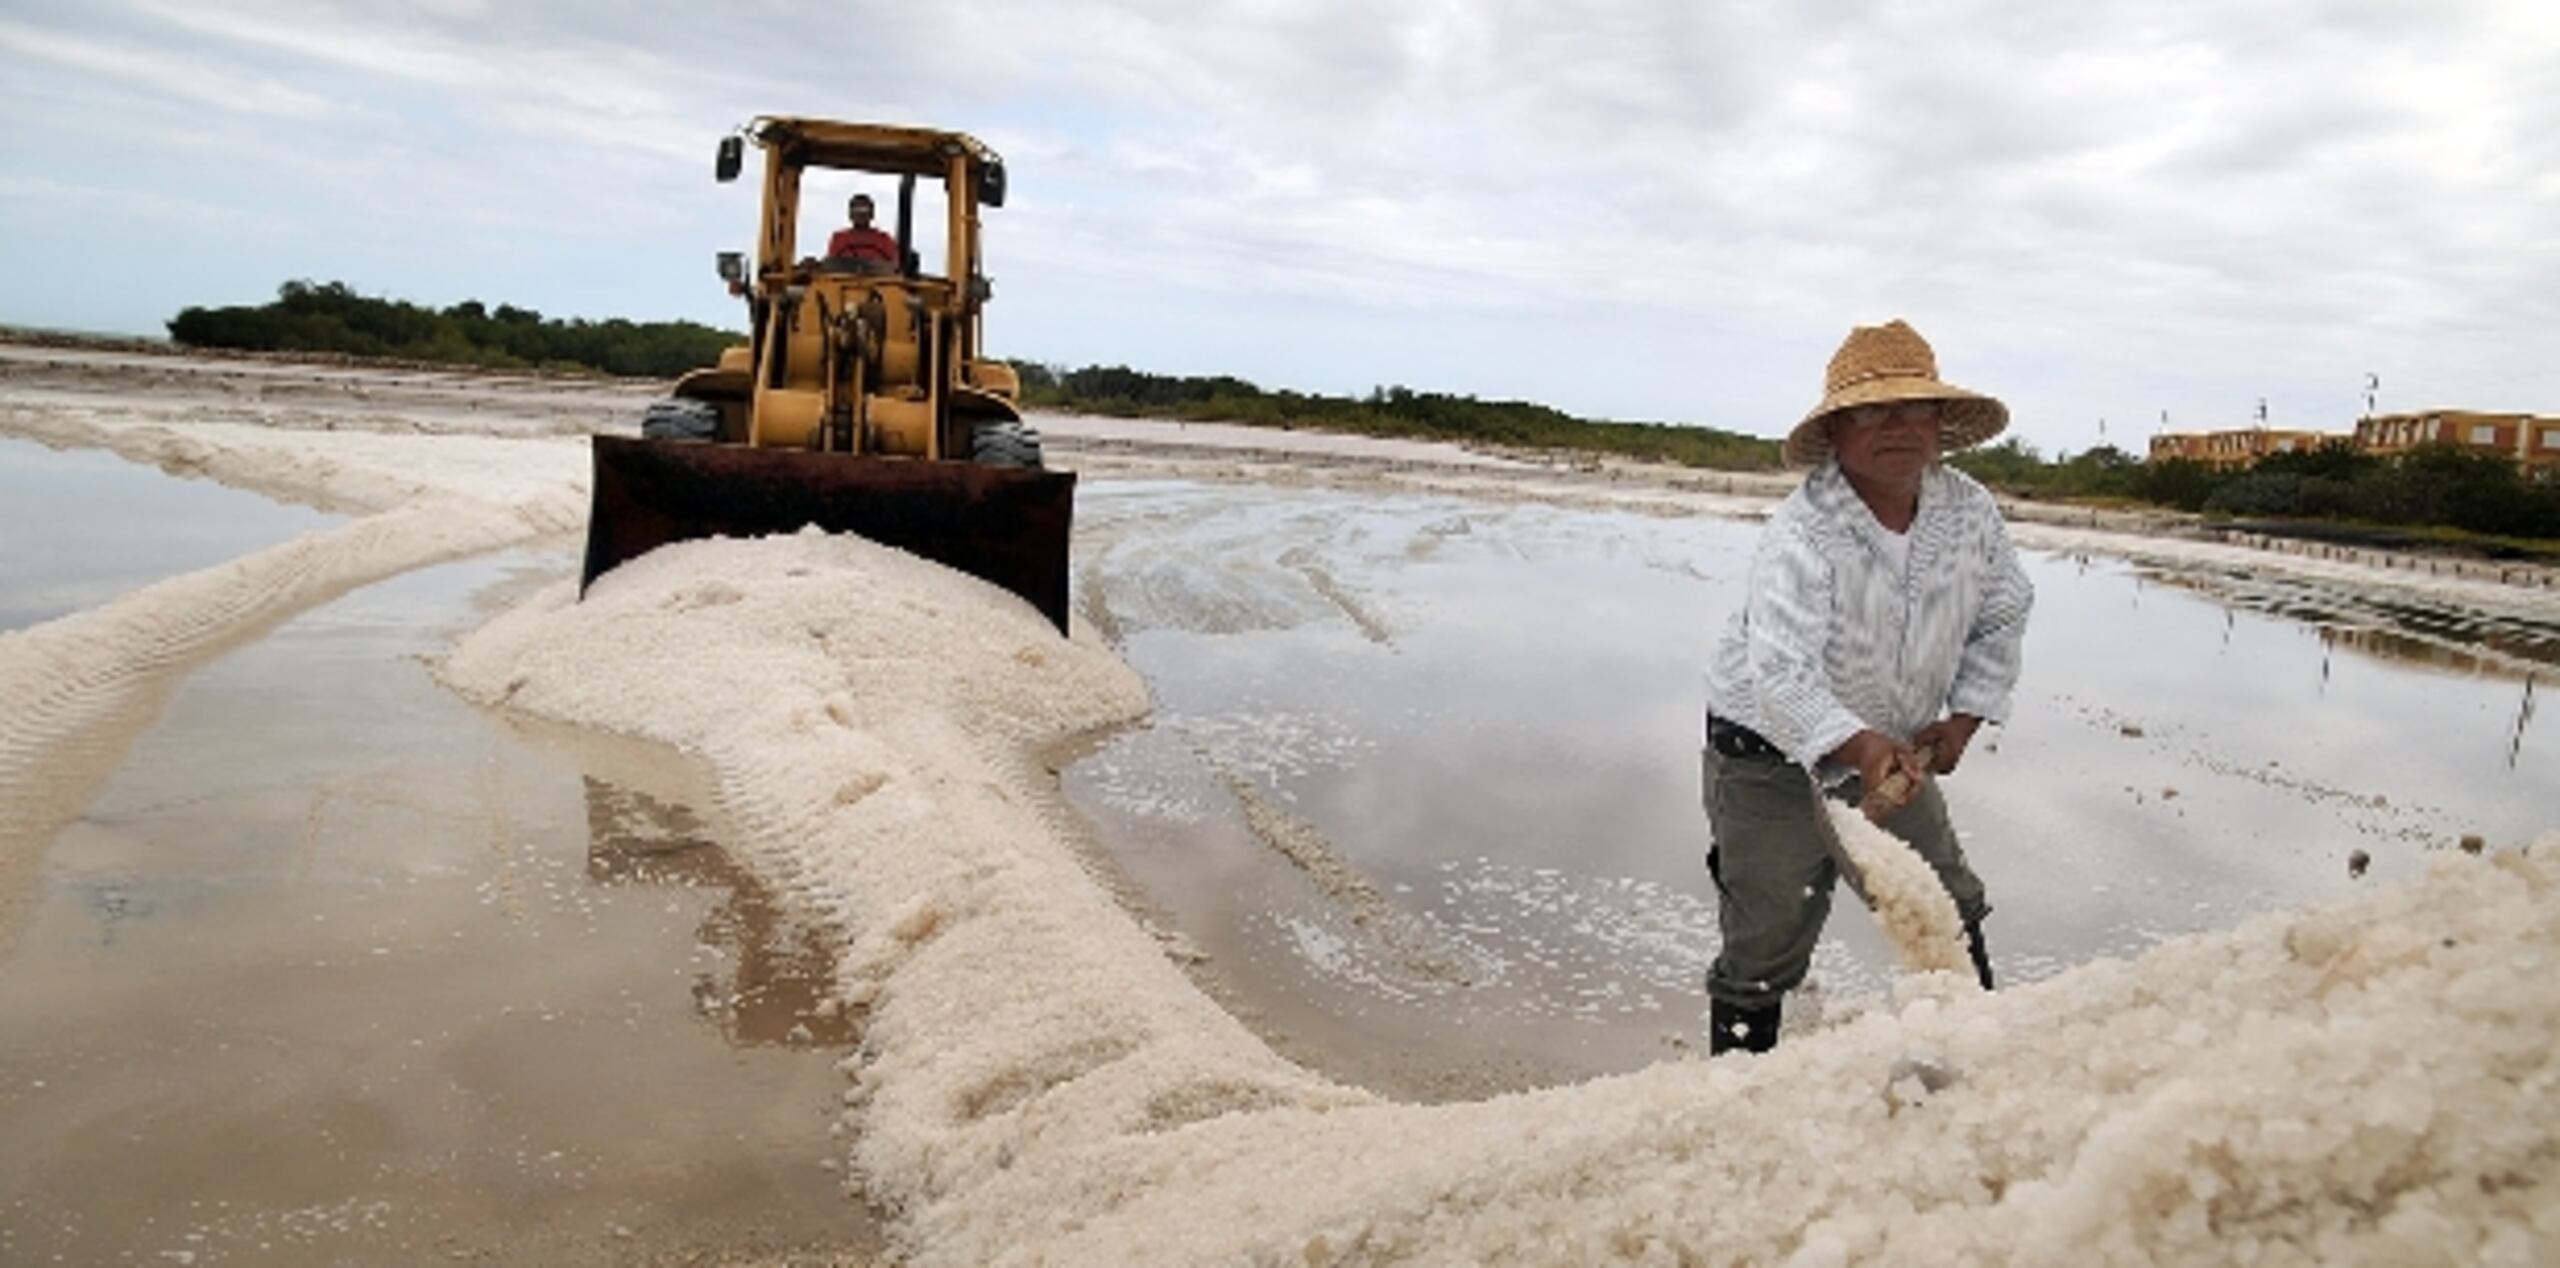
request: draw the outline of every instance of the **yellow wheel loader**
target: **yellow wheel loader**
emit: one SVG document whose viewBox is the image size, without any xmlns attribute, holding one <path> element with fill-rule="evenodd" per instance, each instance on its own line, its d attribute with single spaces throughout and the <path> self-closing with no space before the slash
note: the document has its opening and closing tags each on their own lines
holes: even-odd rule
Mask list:
<svg viewBox="0 0 2560 1268">
<path fill-rule="evenodd" d="M 720 253 L 719 272 L 749 309 L 750 343 L 725 350 L 717 365 L 685 374 L 642 420 L 642 439 L 594 436 L 594 492 L 581 588 L 624 561 L 672 540 L 794 532 L 806 525 L 861 535 L 978 576 L 1020 596 L 1065 631 L 1074 474 L 1043 470 L 1038 436 L 1023 425 L 1012 367 L 981 355 L 982 312 L 991 292 L 979 255 L 980 208 L 1002 207 L 1007 179 L 1001 157 L 964 133 L 765 116 L 719 142 L 714 173 L 721 182 L 737 179 L 750 141 L 765 155 L 761 228 L 752 269 L 741 252 Z M 829 168 L 896 178 L 895 252 L 881 246 L 836 258 L 797 250 L 803 173 Z M 919 181 L 942 214 L 938 261 L 918 237 Z"/>
</svg>

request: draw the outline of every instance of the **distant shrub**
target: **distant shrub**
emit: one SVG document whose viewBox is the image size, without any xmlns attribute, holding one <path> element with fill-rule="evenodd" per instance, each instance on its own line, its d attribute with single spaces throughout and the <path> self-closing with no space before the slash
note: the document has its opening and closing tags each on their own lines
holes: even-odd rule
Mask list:
<svg viewBox="0 0 2560 1268">
<path fill-rule="evenodd" d="M 499 303 L 493 311 L 477 300 L 467 300 L 439 311 L 404 302 L 360 295 L 343 283 L 296 280 L 281 284 L 276 301 L 262 306 L 186 307 L 166 323 L 172 339 L 182 345 L 265 351 L 326 352 L 474 365 L 492 369 L 563 368 L 629 376 L 668 377 L 714 363 L 723 348 L 744 341 L 744 336 L 690 322 L 636 323 L 619 318 L 602 321 L 545 319 L 539 312 Z"/>
<path fill-rule="evenodd" d="M 2300 512 L 2303 477 L 2292 472 L 2251 472 L 2224 483 L 2206 498 L 2203 508 L 2206 512 L 2240 516 L 2289 516 Z"/>
<path fill-rule="evenodd" d="M 2207 465 L 2193 460 L 2178 458 L 2147 464 L 2138 484 L 2138 495 L 2154 503 L 2191 512 L 2201 511 L 2212 495 L 2229 477 Z"/>
<path fill-rule="evenodd" d="M 2315 475 L 2305 475 L 2300 478 L 2296 513 L 2307 516 L 2326 518 L 2356 518 L 2358 513 L 2357 487 L 2354 481 Z"/>
<path fill-rule="evenodd" d="M 1541 404 L 1419 391 L 1400 385 L 1378 387 L 1358 398 L 1266 390 L 1235 376 L 1167 376 L 1116 365 L 1069 369 L 1021 362 L 1025 402 L 1036 406 L 1109 416 L 1178 418 L 1280 428 L 1301 427 L 1373 435 L 1592 452 L 1716 469 L 1765 470 L 1780 466 L 1779 442 L 1701 426 L 1581 419 Z"/>
</svg>

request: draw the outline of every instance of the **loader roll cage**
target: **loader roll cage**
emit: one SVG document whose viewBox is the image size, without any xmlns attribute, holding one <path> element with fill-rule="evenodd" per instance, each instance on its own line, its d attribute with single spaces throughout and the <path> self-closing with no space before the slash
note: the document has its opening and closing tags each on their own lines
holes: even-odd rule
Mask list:
<svg viewBox="0 0 2560 1268">
<path fill-rule="evenodd" d="M 796 118 L 761 117 L 721 142 L 714 175 L 723 182 L 735 180 L 743 164 L 743 143 L 752 140 L 766 152 L 766 237 L 759 245 L 757 271 L 760 276 L 791 269 L 796 264 L 801 175 L 810 168 L 870 172 L 900 177 L 894 232 L 903 256 L 902 275 L 916 276 L 914 187 L 918 178 L 935 179 L 946 185 L 949 241 L 945 267 L 971 280 L 970 293 L 983 290 L 978 269 L 976 208 L 1003 207 L 1007 183 L 1004 161 L 993 150 L 967 134 L 926 129 Z"/>
<path fill-rule="evenodd" d="M 1020 420 L 1017 375 L 983 356 L 983 313 L 993 289 L 982 268 L 979 208 L 1001 204 L 1007 183 L 1002 157 L 968 134 L 934 129 L 762 115 L 719 141 L 714 177 L 727 182 L 740 176 L 749 142 L 764 153 L 763 205 L 752 266 L 741 253 L 721 253 L 718 272 L 747 303 L 750 335 L 742 354 L 680 380 L 676 392 L 721 404 L 723 438 L 867 453 L 913 454 L 935 459 L 971 457 L 973 430 L 983 420 Z M 899 184 L 894 232 L 899 258 L 894 268 L 867 268 L 803 255 L 799 249 L 803 176 L 812 169 L 894 175 Z M 942 188 L 944 247 L 939 275 L 920 268 L 917 180 L 935 180 Z M 883 349 L 905 359 L 893 367 L 881 361 Z M 833 386 L 810 383 L 813 372 Z"/>
</svg>

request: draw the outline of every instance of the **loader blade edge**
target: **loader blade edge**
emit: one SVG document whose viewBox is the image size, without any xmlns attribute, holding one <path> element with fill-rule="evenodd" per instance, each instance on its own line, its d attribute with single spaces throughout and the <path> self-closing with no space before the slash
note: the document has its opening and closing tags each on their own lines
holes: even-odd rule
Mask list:
<svg viewBox="0 0 2560 1268">
<path fill-rule="evenodd" d="M 662 544 L 715 536 L 744 537 L 794 532 L 811 523 L 828 532 L 853 533 L 979 577 L 1020 596 L 1066 633 L 1074 473 L 904 458 L 880 458 L 691 441 L 654 440 L 593 436 L 593 500 L 579 592 L 605 572 Z"/>
</svg>

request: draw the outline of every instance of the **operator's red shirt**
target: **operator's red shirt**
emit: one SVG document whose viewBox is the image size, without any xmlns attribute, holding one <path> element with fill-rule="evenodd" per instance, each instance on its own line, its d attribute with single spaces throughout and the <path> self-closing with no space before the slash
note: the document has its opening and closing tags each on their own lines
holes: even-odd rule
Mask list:
<svg viewBox="0 0 2560 1268">
<path fill-rule="evenodd" d="M 876 227 L 860 228 L 848 227 L 834 232 L 829 239 L 827 255 L 832 258 L 847 258 L 868 259 L 895 264 L 899 258 L 899 250 L 895 238 Z"/>
</svg>

